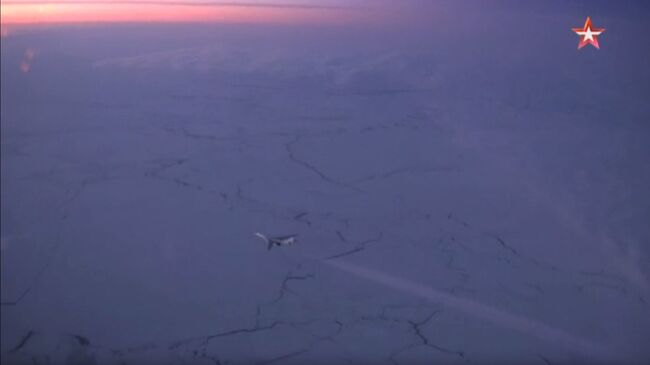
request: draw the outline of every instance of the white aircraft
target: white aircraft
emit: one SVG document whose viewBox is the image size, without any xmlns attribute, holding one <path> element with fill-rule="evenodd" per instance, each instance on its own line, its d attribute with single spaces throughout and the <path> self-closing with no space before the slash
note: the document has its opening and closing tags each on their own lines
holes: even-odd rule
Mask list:
<svg viewBox="0 0 650 365">
<path fill-rule="evenodd" d="M 268 251 L 274 246 L 288 246 L 293 245 L 296 241 L 297 234 L 285 236 L 275 237 L 269 238 L 262 234 L 256 231 L 255 236 L 260 238 L 266 242 L 268 246 Z"/>
</svg>

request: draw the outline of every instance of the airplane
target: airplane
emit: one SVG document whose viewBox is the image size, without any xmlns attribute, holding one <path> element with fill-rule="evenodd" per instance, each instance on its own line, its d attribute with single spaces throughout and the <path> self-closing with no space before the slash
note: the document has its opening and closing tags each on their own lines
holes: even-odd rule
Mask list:
<svg viewBox="0 0 650 365">
<path fill-rule="evenodd" d="M 288 246 L 293 245 L 296 241 L 297 234 L 269 238 L 262 234 L 256 231 L 255 236 L 260 238 L 266 242 L 268 246 L 268 251 L 274 246 Z"/>
</svg>

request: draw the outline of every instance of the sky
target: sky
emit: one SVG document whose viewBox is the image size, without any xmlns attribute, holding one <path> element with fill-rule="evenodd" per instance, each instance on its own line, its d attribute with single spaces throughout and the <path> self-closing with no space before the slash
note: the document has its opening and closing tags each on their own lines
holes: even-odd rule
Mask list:
<svg viewBox="0 0 650 365">
<path fill-rule="evenodd" d="M 548 1 L 532 0 L 523 2 L 512 0 L 494 0 L 478 2 L 460 2 L 437 0 L 411 0 L 407 1 L 387 0 L 0 0 L 0 18 L 3 36 L 7 35 L 13 26 L 53 24 L 98 23 L 158 23 L 162 22 L 183 23 L 311 24 L 360 25 L 372 24 L 381 26 L 392 25 L 415 27 L 455 18 L 454 14 L 449 14 L 450 9 L 461 9 L 462 16 L 456 23 L 461 23 L 473 13 L 488 18 L 494 9 L 507 9 L 523 16 L 546 15 L 556 16 L 571 11 L 581 14 L 588 12 L 594 17 L 602 14 L 639 18 L 646 14 L 647 2 L 633 0 L 618 2 L 595 0 L 587 2 L 575 1 Z"/>
<path fill-rule="evenodd" d="M 342 1 L 338 0 L 235 0 L 221 1 L 199 0 L 8 0 L 1 2 L 1 17 L 3 25 L 20 24 L 111 22 L 266 22 L 334 22 L 350 20 L 350 16 L 358 17 L 363 13 L 362 8 L 365 1 L 361 0 Z"/>
</svg>

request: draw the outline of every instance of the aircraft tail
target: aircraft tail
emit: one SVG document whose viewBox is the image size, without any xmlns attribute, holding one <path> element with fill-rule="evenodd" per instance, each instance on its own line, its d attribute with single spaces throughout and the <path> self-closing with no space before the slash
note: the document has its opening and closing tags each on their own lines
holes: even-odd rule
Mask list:
<svg viewBox="0 0 650 365">
<path fill-rule="evenodd" d="M 264 235 L 258 232 L 257 233 L 256 231 L 254 235 L 260 238 L 266 242 L 269 242 L 269 239 Z"/>
<path fill-rule="evenodd" d="M 255 232 L 254 235 L 262 239 L 263 240 L 267 243 L 271 242 L 270 241 L 266 236 L 258 232 Z"/>
<path fill-rule="evenodd" d="M 267 247 L 268 251 L 269 249 L 270 251 L 273 246 L 275 244 L 264 235 L 256 231 L 254 235 L 260 238 L 266 242 L 268 246 Z"/>
</svg>

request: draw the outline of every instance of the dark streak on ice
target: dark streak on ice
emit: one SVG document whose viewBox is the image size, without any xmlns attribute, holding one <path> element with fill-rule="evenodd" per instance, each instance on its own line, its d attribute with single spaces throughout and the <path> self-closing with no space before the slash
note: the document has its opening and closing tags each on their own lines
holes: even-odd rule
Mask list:
<svg viewBox="0 0 650 365">
<path fill-rule="evenodd" d="M 262 365 L 274 363 L 279 362 L 285 360 L 287 360 L 305 353 L 309 351 L 309 349 L 305 349 L 297 351 L 296 351 L 267 360 L 260 362 L 257 363 L 261 365 Z"/>
<path fill-rule="evenodd" d="M 347 242 L 345 238 L 341 232 L 337 230 L 336 233 L 340 240 L 345 243 L 346 242 Z"/>
<path fill-rule="evenodd" d="M 0 305 L 3 306 L 14 306 L 18 304 L 29 292 L 31 289 L 31 287 L 26 288 L 23 292 L 16 300 L 12 301 L 1 302 Z"/>
<path fill-rule="evenodd" d="M 80 335 L 70 334 L 69 336 L 75 339 L 79 344 L 80 345 L 84 347 L 90 346 L 90 341 L 85 337 Z"/>
<path fill-rule="evenodd" d="M 327 260 L 334 259 L 350 255 L 361 251 L 365 249 L 365 247 L 357 247 L 357 248 L 338 254 L 324 258 Z"/>
<path fill-rule="evenodd" d="M 337 181 L 323 173 L 323 172 L 313 165 L 296 157 L 295 153 L 292 147 L 300 141 L 300 135 L 296 134 L 293 140 L 289 142 L 285 143 L 285 147 L 289 156 L 290 160 L 299 165 L 311 171 L 319 176 L 323 180 L 331 184 L 353 190 L 353 191 L 358 192 L 362 192 L 359 188 L 341 181 Z"/>
<path fill-rule="evenodd" d="M 304 218 L 308 215 L 308 212 L 302 212 L 296 215 L 295 215 L 293 219 L 300 222 L 303 222 L 309 226 L 311 225 L 311 223 L 308 219 Z"/>
<path fill-rule="evenodd" d="M 493 238 L 504 248 L 510 251 L 514 254 L 517 255 L 517 251 L 506 243 L 503 239 L 496 235 L 489 235 Z"/>
<path fill-rule="evenodd" d="M 407 321 L 411 326 L 415 333 L 420 339 L 423 345 L 445 353 L 454 354 L 460 357 L 464 357 L 464 353 L 461 351 L 456 351 L 447 349 L 434 344 L 430 343 L 429 339 L 422 333 L 421 327 L 426 325 L 434 316 L 441 312 L 439 310 L 431 313 L 428 317 L 423 320 L 419 322 L 415 322 L 410 320 Z"/>
<path fill-rule="evenodd" d="M 19 351 L 21 349 L 25 346 L 35 333 L 32 329 L 29 332 L 22 337 L 20 341 L 15 347 L 8 351 L 10 352 L 10 353 Z"/>
<path fill-rule="evenodd" d="M 552 364 L 548 359 L 541 355 L 538 355 L 539 358 L 547 365 L 552 365 Z"/>
</svg>

